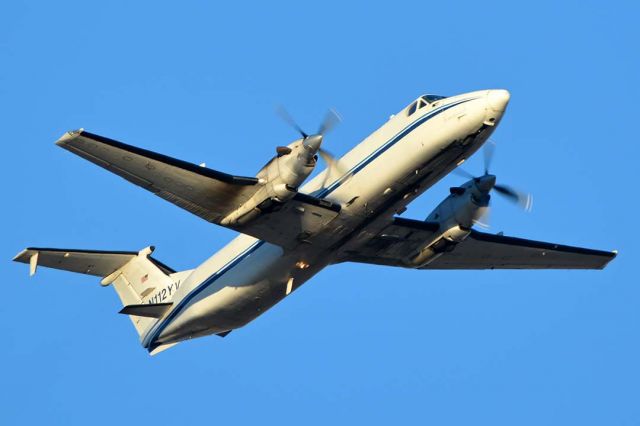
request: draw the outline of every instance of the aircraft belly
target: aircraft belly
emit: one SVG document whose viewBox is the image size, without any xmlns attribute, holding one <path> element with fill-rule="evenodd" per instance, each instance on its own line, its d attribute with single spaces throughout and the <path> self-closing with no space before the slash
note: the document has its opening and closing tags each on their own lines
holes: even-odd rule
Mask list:
<svg viewBox="0 0 640 426">
<path fill-rule="evenodd" d="M 258 317 L 287 296 L 287 285 L 290 278 L 294 278 L 291 291 L 296 289 L 326 265 L 329 261 L 321 261 L 317 254 L 309 253 L 305 256 L 299 251 L 284 256 L 280 247 L 265 244 L 250 257 L 237 265 L 210 288 L 204 291 L 185 306 L 181 313 L 173 319 L 160 335 L 157 341 L 167 343 L 223 332 L 241 327 Z M 303 270 L 297 268 L 295 264 L 301 257 L 309 260 L 313 266 Z"/>
<path fill-rule="evenodd" d="M 242 327 L 285 297 L 285 283 L 274 280 L 265 279 L 252 284 L 236 287 L 227 286 L 208 296 L 190 305 L 173 324 L 161 335 L 160 340 L 165 341 L 174 341 L 222 332 Z"/>
</svg>

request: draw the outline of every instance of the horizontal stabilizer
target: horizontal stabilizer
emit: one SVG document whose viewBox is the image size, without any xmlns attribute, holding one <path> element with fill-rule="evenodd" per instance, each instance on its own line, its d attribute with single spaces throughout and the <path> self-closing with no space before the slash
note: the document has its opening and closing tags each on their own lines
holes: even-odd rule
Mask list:
<svg viewBox="0 0 640 426">
<path fill-rule="evenodd" d="M 30 264 L 30 275 L 34 275 L 37 266 L 41 266 L 74 272 L 102 277 L 106 277 L 121 268 L 131 260 L 140 254 L 140 252 L 128 251 L 109 251 L 66 249 L 42 248 L 35 248 L 31 247 L 24 250 L 14 257 L 14 261 Z M 175 271 L 153 258 L 149 256 L 150 261 L 166 274 L 174 273 Z M 144 250 L 150 253 L 154 250 L 150 247 Z"/>
<path fill-rule="evenodd" d="M 129 315 L 156 318 L 160 318 L 166 313 L 173 303 L 168 303 L 146 304 L 127 305 L 118 313 Z"/>
<path fill-rule="evenodd" d="M 176 343 L 171 343 L 165 344 L 158 346 L 151 350 L 149 352 L 150 355 L 153 356 L 178 344 L 178 342 L 174 342 Z"/>
</svg>

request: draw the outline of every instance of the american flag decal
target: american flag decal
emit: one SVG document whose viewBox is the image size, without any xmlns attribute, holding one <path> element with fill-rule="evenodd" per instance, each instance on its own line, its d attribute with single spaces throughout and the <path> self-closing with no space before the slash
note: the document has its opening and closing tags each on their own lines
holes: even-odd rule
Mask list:
<svg viewBox="0 0 640 426">
<path fill-rule="evenodd" d="M 148 274 L 145 274 L 145 275 L 141 277 L 140 281 L 141 283 L 145 283 L 148 279 Z"/>
</svg>

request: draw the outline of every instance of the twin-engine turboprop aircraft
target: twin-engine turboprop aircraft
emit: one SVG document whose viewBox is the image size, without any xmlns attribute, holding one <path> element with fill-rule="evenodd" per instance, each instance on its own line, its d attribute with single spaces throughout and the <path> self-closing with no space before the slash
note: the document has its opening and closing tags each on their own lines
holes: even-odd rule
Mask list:
<svg viewBox="0 0 640 426">
<path fill-rule="evenodd" d="M 301 138 L 276 150 L 277 154 L 255 177 L 234 176 L 108 139 L 80 129 L 64 134 L 56 144 L 207 220 L 242 233 L 196 269 L 177 272 L 151 257 L 153 246 L 134 253 L 67 249 L 29 248 L 18 254 L 14 260 L 30 264 L 31 275 L 39 265 L 102 277 L 101 285 L 114 287 L 124 306 L 120 312 L 129 315 L 145 348 L 153 355 L 186 339 L 213 334 L 223 336 L 255 319 L 327 266 L 341 262 L 358 262 L 421 269 L 603 269 L 617 254 L 479 232 L 471 228 L 486 214 L 492 190 L 530 208 L 530 198 L 496 182 L 496 176 L 486 173 L 450 190 L 451 194 L 423 221 L 398 217 L 408 204 L 479 149 L 485 143 L 502 118 L 511 95 L 505 90 L 483 90 L 450 97 L 427 95 L 419 97 L 336 162 L 322 147 L 324 133 L 332 127 L 336 117 L 331 114 L 315 135 L 306 134 L 288 116 L 284 117 L 301 133 Z M 302 186 L 317 164 L 319 154 L 330 167 Z"/>
</svg>

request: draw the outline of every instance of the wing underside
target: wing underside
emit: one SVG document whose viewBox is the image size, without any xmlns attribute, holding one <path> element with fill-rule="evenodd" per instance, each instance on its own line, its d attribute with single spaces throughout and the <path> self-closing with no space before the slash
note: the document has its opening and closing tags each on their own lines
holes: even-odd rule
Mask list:
<svg viewBox="0 0 640 426">
<path fill-rule="evenodd" d="M 235 176 L 220 172 L 201 166 L 126 144 L 81 130 L 69 132 L 55 143 L 59 146 L 143 188 L 168 201 L 197 215 L 210 222 L 216 222 L 230 210 L 236 208 L 251 197 L 254 191 L 250 189 L 258 183 L 257 178 Z"/>
<path fill-rule="evenodd" d="M 616 252 L 603 251 L 479 232 L 473 229 L 467 238 L 421 269 L 602 269 L 616 256 Z M 419 221 L 396 218 L 394 222 L 358 249 L 345 253 L 343 260 L 347 261 L 404 267 L 408 267 L 406 259 L 420 249 L 421 243 L 432 238 L 436 231 L 434 225 Z"/>
<path fill-rule="evenodd" d="M 518 238 L 472 231 L 471 235 L 452 250 L 422 269 L 602 269 L 616 256 L 616 252 L 609 252 Z"/>
</svg>

